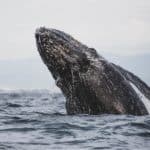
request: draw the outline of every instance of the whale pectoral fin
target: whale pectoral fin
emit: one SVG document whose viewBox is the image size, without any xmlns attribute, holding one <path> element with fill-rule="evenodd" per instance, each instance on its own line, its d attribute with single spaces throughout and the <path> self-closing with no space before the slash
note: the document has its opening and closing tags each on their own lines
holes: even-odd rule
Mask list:
<svg viewBox="0 0 150 150">
<path fill-rule="evenodd" d="M 123 68 L 119 66 L 112 63 L 111 63 L 113 67 L 119 71 L 126 79 L 127 80 L 133 83 L 150 101 L 150 87 L 138 77 L 132 73 L 127 70 L 126 70 Z"/>
</svg>

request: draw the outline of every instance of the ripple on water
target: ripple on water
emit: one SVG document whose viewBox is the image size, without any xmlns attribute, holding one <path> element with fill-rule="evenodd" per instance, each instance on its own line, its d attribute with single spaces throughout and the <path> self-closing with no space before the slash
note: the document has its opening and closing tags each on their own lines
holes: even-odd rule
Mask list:
<svg viewBox="0 0 150 150">
<path fill-rule="evenodd" d="M 140 117 L 121 115 L 102 115 L 98 116 L 80 115 L 70 116 L 66 115 L 65 106 L 65 100 L 63 96 L 59 93 L 50 93 L 47 91 L 42 90 L 26 91 L 21 90 L 19 91 L 1 91 L 0 96 L 0 149 L 5 150 L 9 149 L 12 150 L 23 150 L 28 149 L 32 150 L 67 149 L 122 149 L 140 149 L 149 150 L 150 144 L 150 116 L 144 116 Z"/>
</svg>

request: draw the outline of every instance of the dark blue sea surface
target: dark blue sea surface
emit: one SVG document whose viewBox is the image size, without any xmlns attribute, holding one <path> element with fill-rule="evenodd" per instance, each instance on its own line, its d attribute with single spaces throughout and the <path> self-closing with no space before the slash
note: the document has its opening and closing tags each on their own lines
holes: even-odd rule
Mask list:
<svg viewBox="0 0 150 150">
<path fill-rule="evenodd" d="M 76 115 L 70 116 L 66 114 L 65 105 L 65 99 L 61 93 L 51 93 L 47 90 L 34 90 L 30 91 L 20 90 L 11 91 L 1 90 L 0 93 L 0 150 L 36 150 L 65 149 L 63 150 L 85 149 L 92 150 L 90 149 L 121 150 L 150 150 L 150 116 L 141 116 L 143 117 L 120 115 L 107 115 L 107 114 L 95 116 L 85 115 Z"/>
</svg>

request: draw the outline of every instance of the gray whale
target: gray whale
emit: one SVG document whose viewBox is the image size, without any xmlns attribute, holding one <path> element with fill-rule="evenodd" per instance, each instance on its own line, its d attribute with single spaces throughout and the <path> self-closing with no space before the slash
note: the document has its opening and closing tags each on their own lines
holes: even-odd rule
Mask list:
<svg viewBox="0 0 150 150">
<path fill-rule="evenodd" d="M 147 115 L 148 111 L 143 103 L 141 98 L 131 84 L 134 84 L 141 93 L 150 101 L 150 87 L 139 78 L 132 73 L 108 61 L 97 53 L 95 49 L 90 48 L 76 40 L 69 35 L 63 32 L 58 30 L 42 27 L 37 29 L 35 35 L 36 40 L 37 48 L 42 59 L 51 73 L 56 82 L 56 85 L 61 89 L 63 93 L 66 98 L 66 109 L 68 114 L 90 114 L 94 115 L 101 114 L 120 114 L 143 115 Z"/>
</svg>

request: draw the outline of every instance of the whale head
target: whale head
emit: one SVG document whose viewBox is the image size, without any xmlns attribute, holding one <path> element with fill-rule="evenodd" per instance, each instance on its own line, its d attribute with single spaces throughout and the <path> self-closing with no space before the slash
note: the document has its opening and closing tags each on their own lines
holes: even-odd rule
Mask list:
<svg viewBox="0 0 150 150">
<path fill-rule="evenodd" d="M 61 31 L 55 29 L 51 29 L 43 27 L 36 29 L 35 36 L 36 40 L 37 48 L 42 59 L 52 74 L 55 80 L 62 79 L 66 78 L 72 80 L 71 77 L 71 73 L 74 72 L 86 72 L 90 63 L 92 57 L 93 58 L 98 57 L 98 55 L 94 49 L 90 49 L 86 46 L 82 44 L 69 35 Z"/>
</svg>

